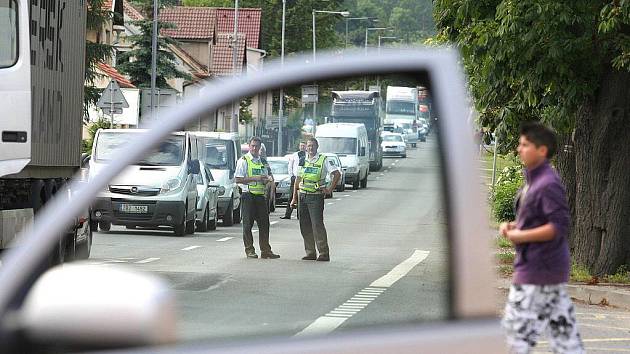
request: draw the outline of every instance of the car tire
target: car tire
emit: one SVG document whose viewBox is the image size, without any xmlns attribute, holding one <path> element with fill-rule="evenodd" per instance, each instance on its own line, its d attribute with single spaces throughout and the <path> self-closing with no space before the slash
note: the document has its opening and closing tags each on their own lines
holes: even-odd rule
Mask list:
<svg viewBox="0 0 630 354">
<path fill-rule="evenodd" d="M 106 232 L 110 231 L 111 227 L 111 223 L 106 221 L 99 221 L 98 225 L 99 229 L 105 232 Z"/>
<path fill-rule="evenodd" d="M 209 207 L 210 206 L 206 205 L 203 216 L 201 221 L 197 227 L 197 231 L 202 232 L 204 232 L 208 230 L 209 218 Z"/>
<path fill-rule="evenodd" d="M 195 232 L 195 225 L 196 221 L 194 217 L 193 218 L 192 220 L 187 220 L 185 223 L 185 234 L 193 235 Z"/>
<path fill-rule="evenodd" d="M 367 188 L 368 177 L 367 173 L 363 180 L 361 180 L 361 186 L 359 187 L 363 188 Z"/>
<path fill-rule="evenodd" d="M 415 148 L 417 147 L 417 144 L 416 143 L 412 143 L 412 147 Z"/>
<path fill-rule="evenodd" d="M 407 158 L 407 154 L 404 154 L 400 156 L 403 158 Z"/>
<path fill-rule="evenodd" d="M 92 222 L 88 223 L 88 234 L 86 240 L 82 243 L 77 245 L 76 248 L 76 259 L 88 259 L 90 255 L 91 248 L 93 235 L 93 227 L 92 227 L 95 223 Z"/>
<path fill-rule="evenodd" d="M 232 226 L 234 223 L 233 203 L 233 202 L 234 201 L 230 201 L 229 205 L 227 206 L 226 211 L 222 219 L 223 221 L 223 226 Z M 229 211 L 233 210 L 232 211 L 232 212 Z"/>
<path fill-rule="evenodd" d="M 354 190 L 358 190 L 359 188 L 359 181 L 357 176 L 357 179 L 353 181 L 352 185 L 352 189 Z"/>
<path fill-rule="evenodd" d="M 208 225 L 208 230 L 216 230 L 218 221 L 218 207 L 215 207 L 215 212 L 213 220 L 209 220 Z"/>
<path fill-rule="evenodd" d="M 182 220 L 180 224 L 174 226 L 174 235 L 179 237 L 184 236 L 186 232 L 187 222 L 187 206 L 185 206 L 184 213 Z"/>
</svg>

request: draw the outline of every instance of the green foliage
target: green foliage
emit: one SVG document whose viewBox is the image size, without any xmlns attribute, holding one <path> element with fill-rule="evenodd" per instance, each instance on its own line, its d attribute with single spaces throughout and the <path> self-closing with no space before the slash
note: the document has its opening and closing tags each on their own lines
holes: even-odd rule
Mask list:
<svg viewBox="0 0 630 354">
<path fill-rule="evenodd" d="M 242 100 L 241 100 L 239 108 L 239 120 L 242 124 L 246 124 L 252 122 L 253 120 L 252 112 L 250 108 L 252 103 L 252 99 L 253 98 L 249 97 Z"/>
<path fill-rule="evenodd" d="M 614 283 L 619 283 L 626 284 L 630 283 L 630 273 L 629 266 L 627 265 L 623 265 L 618 268 L 618 269 L 615 274 L 609 275 L 605 277 L 605 281 L 607 282 Z"/>
<path fill-rule="evenodd" d="M 591 101 L 601 84 L 603 70 L 610 67 L 630 69 L 630 37 L 627 30 L 630 19 L 630 1 L 602 1 L 576 0 L 572 1 L 534 0 L 511 1 L 505 0 L 435 0 L 434 5 L 434 17 L 441 37 L 455 43 L 461 50 L 470 85 L 480 117 L 480 124 L 496 132 L 503 151 L 514 148 L 518 140 L 517 131 L 520 122 L 527 120 L 541 120 L 551 125 L 563 134 L 573 129 L 575 116 L 584 104 Z"/>
<path fill-rule="evenodd" d="M 92 123 L 88 126 L 88 138 L 82 141 L 82 153 L 91 153 L 94 137 L 98 129 L 110 129 L 111 125 L 110 121 L 102 119 L 97 120 L 99 121 Z"/>
<path fill-rule="evenodd" d="M 570 274 L 570 278 L 572 281 L 581 282 L 587 282 L 592 281 L 593 277 L 590 273 L 587 267 L 579 264 L 574 263 L 571 265 Z"/>
<path fill-rule="evenodd" d="M 96 70 L 96 65 L 100 62 L 104 62 L 112 57 L 113 47 L 107 44 L 101 43 L 95 43 L 86 41 L 85 68 L 84 102 L 83 106 L 84 114 L 84 121 L 87 121 L 89 108 L 95 106 L 100 96 L 101 90 L 94 87 L 94 82 L 99 76 Z M 105 0 L 89 0 L 86 21 L 86 30 L 99 30 L 106 22 L 112 18 L 112 12 L 101 9 Z"/>
<path fill-rule="evenodd" d="M 496 247 L 503 249 L 508 248 L 513 248 L 513 244 L 509 240 L 502 236 L 497 236 L 495 240 L 495 243 Z"/>
<path fill-rule="evenodd" d="M 131 22 L 140 28 L 142 34 L 130 36 L 129 39 L 133 44 L 133 49 L 123 53 L 119 56 L 119 61 L 117 68 L 120 72 L 130 77 L 130 81 L 137 87 L 146 88 L 151 86 L 152 33 L 153 29 L 151 0 L 138 1 L 141 11 L 147 15 L 146 19 L 138 21 Z M 173 53 L 165 49 L 169 45 L 178 43 L 170 37 L 159 36 L 158 41 L 158 45 L 156 87 L 161 88 L 170 88 L 167 82 L 168 79 L 175 78 L 183 78 L 189 80 L 193 78 L 190 75 L 177 69 L 176 58 Z M 158 32 L 163 28 L 174 28 L 174 24 L 158 21 Z"/>
<path fill-rule="evenodd" d="M 510 250 L 504 250 L 497 253 L 496 254 L 496 259 L 499 264 L 512 264 L 514 260 L 515 256 L 515 255 L 514 251 Z"/>
<path fill-rule="evenodd" d="M 491 199 L 492 211 L 493 215 L 497 221 L 511 221 L 515 219 L 514 203 L 517 192 L 523 184 L 523 178 L 520 165 L 511 165 L 505 167 L 500 173 L 497 179 L 494 190 L 492 192 Z"/>
</svg>

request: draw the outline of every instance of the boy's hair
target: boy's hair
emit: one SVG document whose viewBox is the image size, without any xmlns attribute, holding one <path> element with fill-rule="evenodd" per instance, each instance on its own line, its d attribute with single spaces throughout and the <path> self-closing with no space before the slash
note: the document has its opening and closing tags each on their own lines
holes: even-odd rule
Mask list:
<svg viewBox="0 0 630 354">
<path fill-rule="evenodd" d="M 542 124 L 538 122 L 526 122 L 521 125 L 519 133 L 520 136 L 523 136 L 537 147 L 546 146 L 548 150 L 547 155 L 547 159 L 551 159 L 555 154 L 557 150 L 557 140 L 555 132 L 549 128 Z"/>
</svg>

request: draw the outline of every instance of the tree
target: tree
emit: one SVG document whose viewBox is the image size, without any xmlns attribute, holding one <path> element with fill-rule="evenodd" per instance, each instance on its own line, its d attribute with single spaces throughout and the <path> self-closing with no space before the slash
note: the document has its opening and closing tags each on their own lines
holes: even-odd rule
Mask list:
<svg viewBox="0 0 630 354">
<path fill-rule="evenodd" d="M 510 1 L 436 0 L 434 12 L 440 39 L 456 43 L 461 51 L 481 124 L 495 131 L 504 150 L 514 148 L 517 138 L 517 128 L 520 122 L 528 120 L 541 120 L 560 131 L 562 143 L 556 164 L 567 187 L 573 218 L 570 242 L 576 261 L 589 267 L 594 274 L 612 273 L 622 264 L 630 261 L 630 244 L 627 231 L 630 226 L 630 146 L 627 142 L 630 135 L 630 2 L 578 0 L 564 2 L 549 0 L 532 0 Z"/>
<path fill-rule="evenodd" d="M 84 115 L 83 119 L 87 122 L 88 118 L 89 107 L 96 106 L 102 90 L 94 87 L 94 82 L 99 76 L 96 70 L 97 64 L 105 61 L 112 57 L 113 47 L 105 43 L 97 43 L 86 41 L 85 68 L 84 105 Z M 112 18 L 112 12 L 103 9 L 104 0 L 89 0 L 86 21 L 86 30 L 99 30 L 106 22 Z"/>
<path fill-rule="evenodd" d="M 133 44 L 133 49 L 123 53 L 119 56 L 120 61 L 117 66 L 120 72 L 129 76 L 131 81 L 135 86 L 145 88 L 151 86 L 152 33 L 153 29 L 152 18 L 152 0 L 144 0 L 136 2 L 142 12 L 145 16 L 145 19 L 131 22 L 140 28 L 141 34 L 128 37 Z M 175 40 L 169 37 L 159 35 L 158 40 L 157 70 L 156 83 L 156 87 L 161 88 L 168 88 L 167 79 L 176 78 L 192 79 L 190 75 L 176 68 L 176 58 L 174 54 L 164 48 L 176 44 Z M 158 32 L 163 28 L 174 28 L 173 24 L 158 21 Z"/>
</svg>

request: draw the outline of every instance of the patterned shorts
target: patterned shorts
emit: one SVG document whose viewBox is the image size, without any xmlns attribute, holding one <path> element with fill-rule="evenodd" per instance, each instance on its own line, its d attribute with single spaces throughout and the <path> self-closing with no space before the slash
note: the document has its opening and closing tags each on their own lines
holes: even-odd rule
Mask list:
<svg viewBox="0 0 630 354">
<path fill-rule="evenodd" d="M 507 333 L 507 341 L 511 353 L 528 353 L 534 347 L 542 334 L 546 333 L 553 353 L 584 353 L 583 344 L 577 329 L 574 307 L 567 293 L 565 284 L 558 284 L 554 285 L 511 285 L 502 324 Z"/>
</svg>

